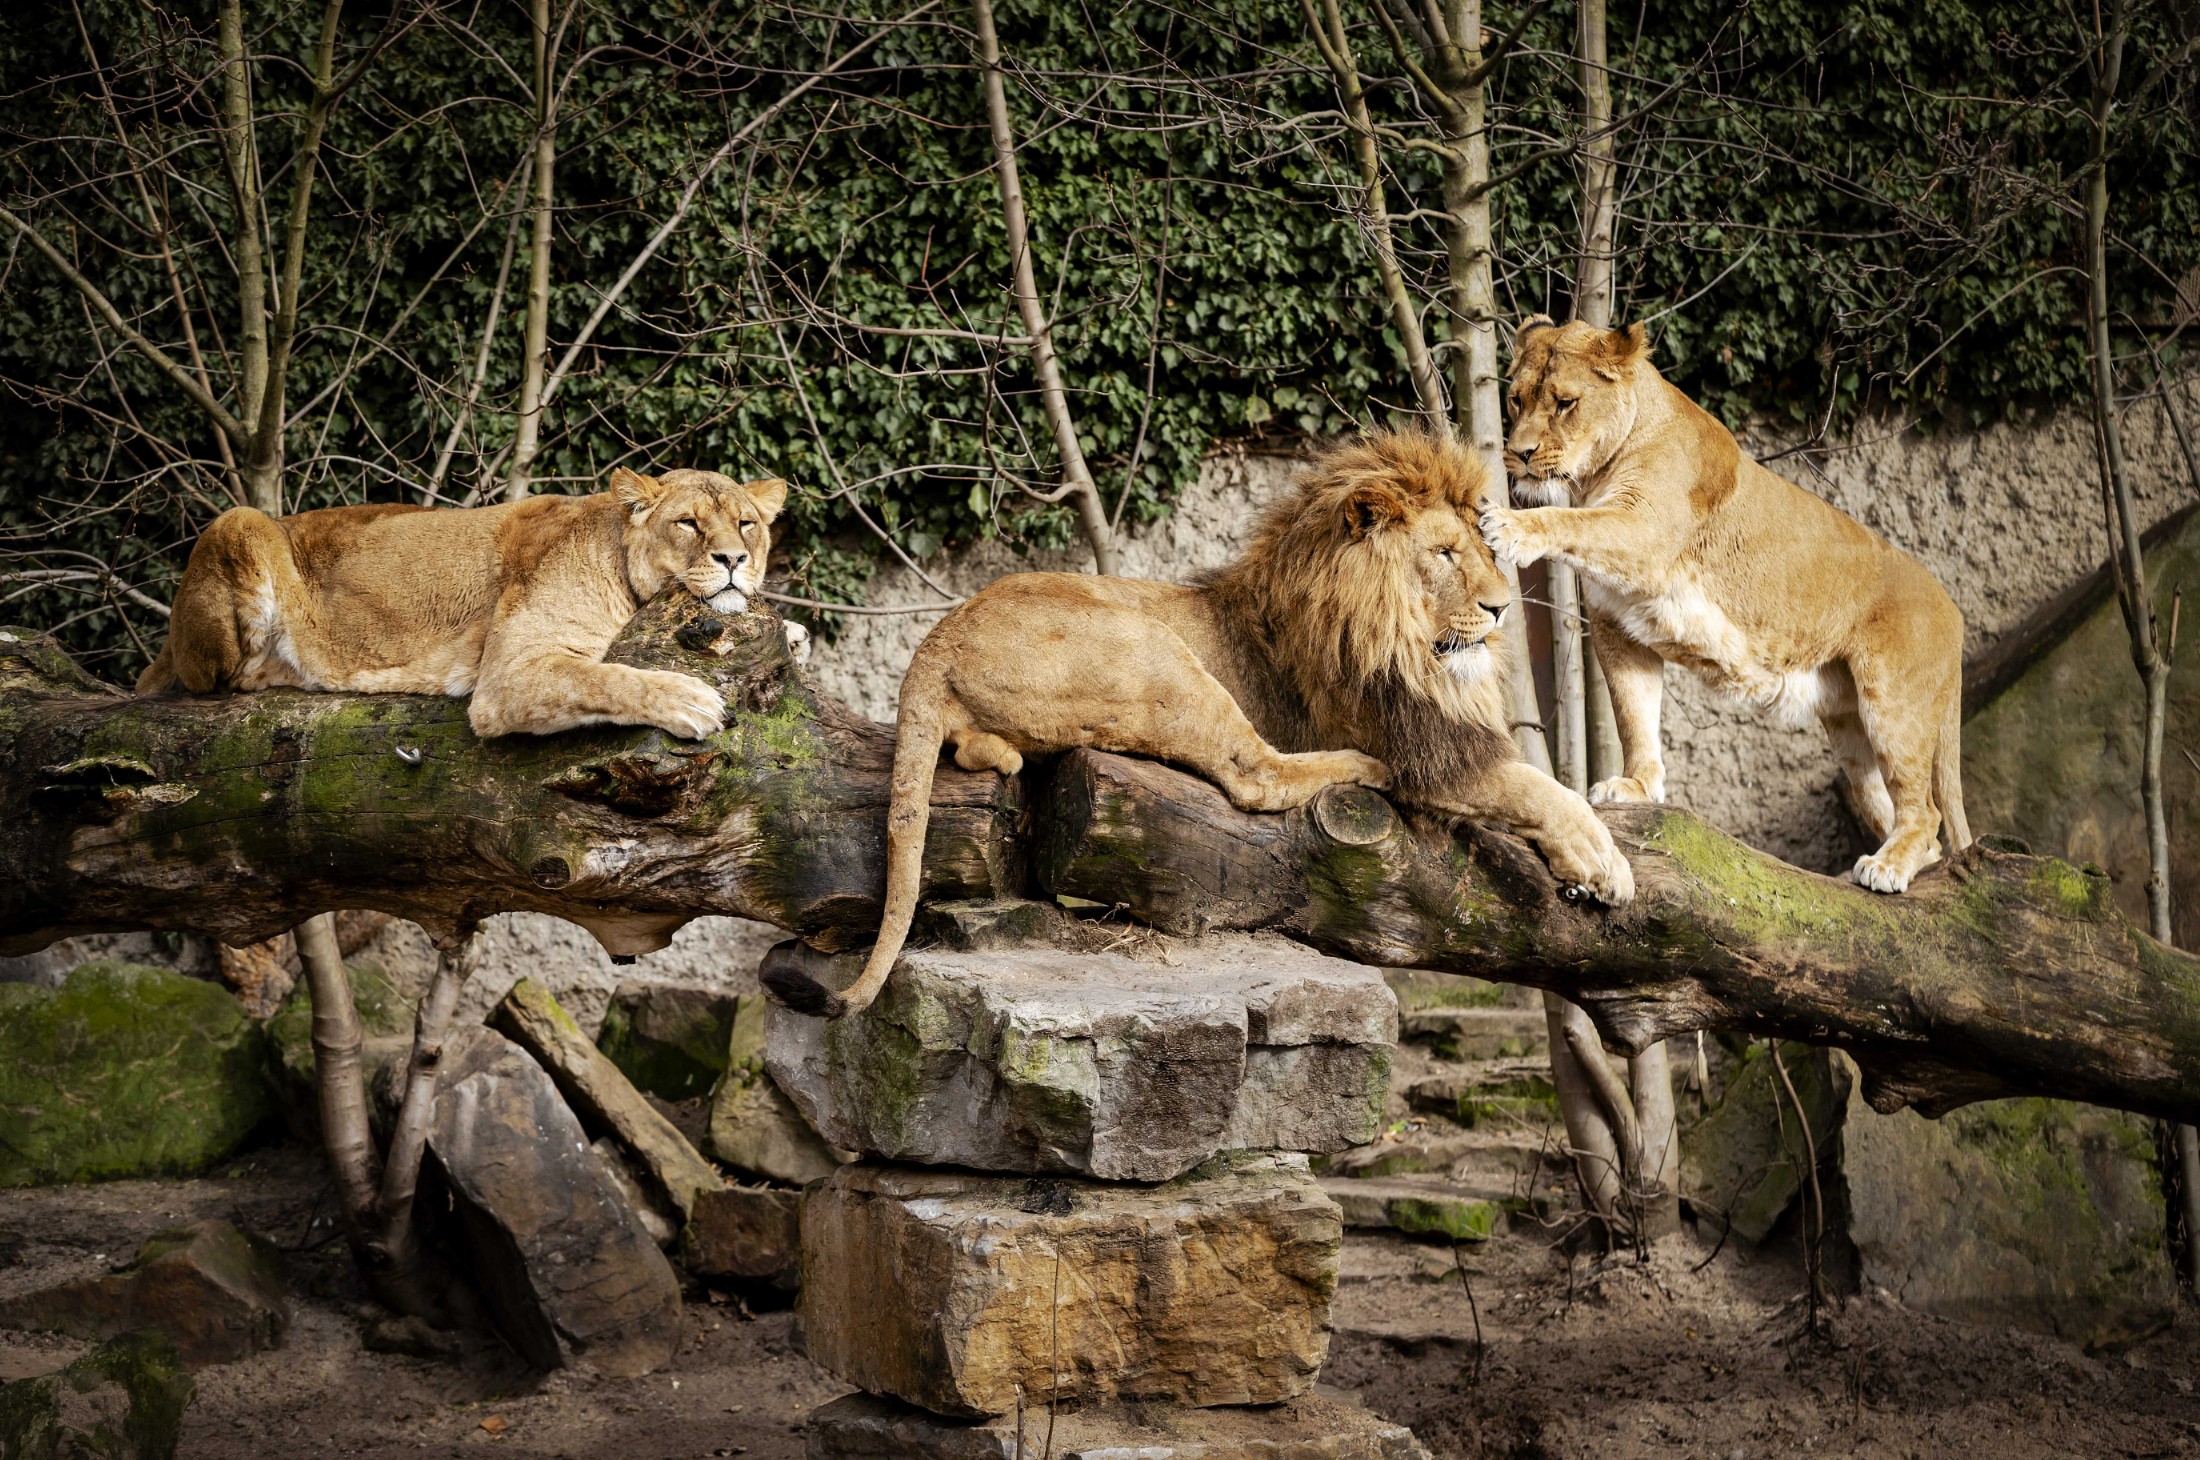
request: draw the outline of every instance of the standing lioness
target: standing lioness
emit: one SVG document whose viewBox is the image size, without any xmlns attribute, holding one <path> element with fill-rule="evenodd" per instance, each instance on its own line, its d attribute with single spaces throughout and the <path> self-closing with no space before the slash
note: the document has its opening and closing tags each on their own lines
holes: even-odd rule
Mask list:
<svg viewBox="0 0 2200 1460">
<path fill-rule="evenodd" d="M 1454 816 L 1500 824 L 1538 846 L 1559 879 L 1615 906 L 1633 897 L 1632 868 L 1584 799 L 1518 759 L 1508 722 L 1502 621 L 1513 595 L 1474 527 L 1485 471 L 1462 447 L 1421 435 L 1386 433 L 1324 454 L 1300 484 L 1267 509 L 1240 559 L 1193 586 L 1066 574 L 1018 574 L 998 580 L 945 617 L 918 648 L 903 683 L 889 818 L 886 898 L 880 936 L 858 981 L 811 1010 L 832 1015 L 863 1009 L 877 993 L 897 958 L 917 907 L 932 779 L 944 743 L 962 768 L 1016 774 L 1024 755 L 1086 746 L 1168 759 L 1212 778 L 1238 807 L 1271 811 L 1300 806 L 1329 784 L 1394 785 L 1401 798 Z"/>
<path fill-rule="evenodd" d="M 1880 892 L 1902 892 L 1919 870 L 1939 858 L 1934 836 L 1945 821 L 1951 850 L 1970 842 L 1959 785 L 1962 615 L 1925 567 L 1821 499 L 1746 458 L 1725 426 L 1664 380 L 1650 360 L 1641 325 L 1622 332 L 1536 318 L 1518 332 L 1512 385 L 1517 420 L 1507 446 L 1517 497 L 1555 504 L 1517 512 L 1493 505 L 1482 522 L 1497 553 L 1522 566 L 1555 555 L 1581 572 L 1593 640 L 1608 679 L 1625 774 L 1591 788 L 1592 801 L 1664 800 L 1659 732 L 1662 664 L 1673 661 L 1794 724 L 1819 719 L 1848 778 L 1853 808 L 1880 847 L 1855 863 L 1855 881 Z"/>
<path fill-rule="evenodd" d="M 137 684 L 141 694 L 180 686 L 194 693 L 288 686 L 314 690 L 472 695 L 468 721 L 481 736 L 554 732 L 594 724 L 650 725 L 692 739 L 721 729 L 725 705 L 715 688 L 692 676 L 602 663 L 604 653 L 637 609 L 673 581 L 722 612 L 742 612 L 760 582 L 769 548 L 769 525 L 785 502 L 786 484 L 775 479 L 740 483 L 716 473 L 682 469 L 651 478 L 621 468 L 611 474 L 609 492 L 583 497 L 545 496 L 484 508 L 445 511 L 398 505 L 331 508 L 276 518 L 246 507 L 225 512 L 195 544 L 174 603 L 167 642 Z"/>
</svg>

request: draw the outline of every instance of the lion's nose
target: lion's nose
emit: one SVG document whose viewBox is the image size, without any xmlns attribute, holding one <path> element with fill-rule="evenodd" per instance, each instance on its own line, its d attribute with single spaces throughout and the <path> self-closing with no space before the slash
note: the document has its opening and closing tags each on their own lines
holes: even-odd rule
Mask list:
<svg viewBox="0 0 2200 1460">
<path fill-rule="evenodd" d="M 729 573 L 746 564 L 750 559 L 750 554 L 746 552 L 736 554 L 719 552 L 711 555 L 716 561 L 724 567 Z"/>
</svg>

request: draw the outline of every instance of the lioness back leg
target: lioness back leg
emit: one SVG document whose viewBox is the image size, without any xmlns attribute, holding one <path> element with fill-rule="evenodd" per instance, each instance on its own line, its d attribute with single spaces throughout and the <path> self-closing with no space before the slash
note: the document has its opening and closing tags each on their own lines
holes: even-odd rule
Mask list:
<svg viewBox="0 0 2200 1460">
<path fill-rule="evenodd" d="M 1590 615 L 1592 641 L 1609 690 L 1616 730 L 1621 743 L 1624 774 L 1595 784 L 1588 794 L 1592 805 L 1613 802 L 1661 802 L 1665 800 L 1665 773 L 1662 761 L 1661 726 L 1663 659 L 1653 650 L 1627 637 L 1616 625 L 1596 615 Z"/>
<path fill-rule="evenodd" d="M 955 739 L 954 758 L 957 765 L 967 771 L 994 770 L 1004 776 L 1015 776 L 1022 769 L 1023 757 L 1009 742 L 994 734 L 970 729 Z"/>
<path fill-rule="evenodd" d="M 1917 872 L 1938 859 L 1937 836 L 1941 818 L 1932 798 L 1932 773 L 1940 720 L 1936 698 L 1919 704 L 1913 684 L 1883 682 L 1897 676 L 1883 666 L 1860 662 L 1851 666 L 1857 681 L 1859 712 L 1890 801 L 1893 824 L 1879 848 L 1857 861 L 1853 875 L 1857 883 L 1878 892 L 1904 892 Z"/>
<path fill-rule="evenodd" d="M 314 687 L 301 658 L 299 639 L 312 633 L 305 586 L 300 579 L 287 535 L 274 519 L 252 508 L 235 508 L 214 519 L 194 546 L 172 607 L 168 637 L 158 657 L 138 682 L 141 693 L 179 686 L 193 693 L 287 685 Z"/>
</svg>

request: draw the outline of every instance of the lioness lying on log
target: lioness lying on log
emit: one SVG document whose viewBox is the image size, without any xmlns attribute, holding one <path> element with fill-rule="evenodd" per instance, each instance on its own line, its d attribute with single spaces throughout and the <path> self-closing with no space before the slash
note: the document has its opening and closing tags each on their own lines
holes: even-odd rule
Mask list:
<svg viewBox="0 0 2200 1460">
<path fill-rule="evenodd" d="M 1493 503 L 1482 527 L 1500 556 L 1522 566 L 1556 555 L 1581 572 L 1593 641 L 1608 682 L 1625 774 L 1591 788 L 1591 801 L 1664 801 L 1659 729 L 1663 663 L 1678 663 L 1793 726 L 1818 718 L 1845 773 L 1852 808 L 1880 847 L 1855 863 L 1854 881 L 1879 892 L 1902 893 L 1919 870 L 1939 859 L 1935 833 L 1945 824 L 1951 851 L 1970 843 L 1960 784 L 1962 614 L 1924 566 L 1826 502 L 1746 457 L 1725 426 L 1664 380 L 1651 361 L 1641 325 L 1622 332 L 1537 317 L 1517 335 L 1512 383 L 1516 423 L 1507 445 L 1516 498 L 1550 504 L 1518 512 Z"/>
<path fill-rule="evenodd" d="M 763 576 L 771 523 L 785 502 L 786 483 L 774 479 L 741 483 L 708 471 L 676 470 L 653 479 L 621 468 L 612 472 L 609 492 L 583 497 L 538 495 L 521 502 L 459 511 L 387 505 L 330 508 L 276 518 L 246 507 L 225 512 L 198 538 L 175 598 L 167 641 L 137 683 L 140 694 L 180 687 L 195 693 L 288 686 L 313 690 L 472 695 L 467 718 L 477 734 L 550 733 L 593 724 L 649 725 L 692 739 L 720 730 L 725 706 L 716 689 L 690 675 L 601 663 L 618 630 L 671 580 L 721 612 L 742 613 Z"/>
<path fill-rule="evenodd" d="M 1067 574 L 1017 574 L 998 580 L 945 617 L 918 647 L 903 683 L 888 827 L 888 882 L 880 936 L 858 981 L 811 1012 L 840 1015 L 869 1005 L 899 956 L 918 902 L 931 786 L 943 743 L 964 769 L 1016 774 L 1024 755 L 1087 747 L 1168 759 L 1209 776 L 1238 807 L 1274 811 L 1302 805 L 1328 784 L 1394 785 L 1404 799 L 1443 813 L 1507 826 L 1539 847 L 1560 879 L 1617 906 L 1633 896 L 1631 868 L 1585 800 L 1518 759 L 1508 724 L 1502 620 L 1512 593 L 1474 527 L 1486 473 L 1467 451 L 1422 435 L 1386 434 L 1324 454 L 1298 486 L 1266 511 L 1242 557 L 1194 586 Z"/>
</svg>

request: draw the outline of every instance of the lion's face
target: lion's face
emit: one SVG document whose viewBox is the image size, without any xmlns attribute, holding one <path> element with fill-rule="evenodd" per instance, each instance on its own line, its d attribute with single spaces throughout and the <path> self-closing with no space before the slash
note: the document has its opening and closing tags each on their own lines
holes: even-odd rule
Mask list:
<svg viewBox="0 0 2200 1460">
<path fill-rule="evenodd" d="M 770 544 L 769 526 L 784 504 L 787 486 L 776 478 L 741 483 L 715 472 L 681 469 L 650 478 L 621 468 L 613 471 L 610 486 L 628 513 L 625 538 L 630 582 L 645 602 L 673 580 L 720 612 L 742 613 L 762 580 Z"/>
<path fill-rule="evenodd" d="M 1505 615 L 1512 602 L 1512 591 L 1473 521 L 1447 502 L 1417 508 L 1409 501 L 1408 514 L 1395 527 L 1406 539 L 1406 562 L 1419 579 L 1430 654 L 1446 674 L 1469 685 L 1489 675 L 1498 662 Z"/>
<path fill-rule="evenodd" d="M 1635 410 L 1634 366 L 1648 357 L 1646 333 L 1639 323 L 1623 332 L 1604 330 L 1577 321 L 1561 326 L 1540 315 L 1523 323 L 1516 337 L 1511 389 L 1515 421 L 1507 442 L 1506 461 L 1518 500 L 1538 505 L 1568 505 L 1570 485 L 1595 472 L 1621 447 L 1633 425 Z"/>
</svg>

